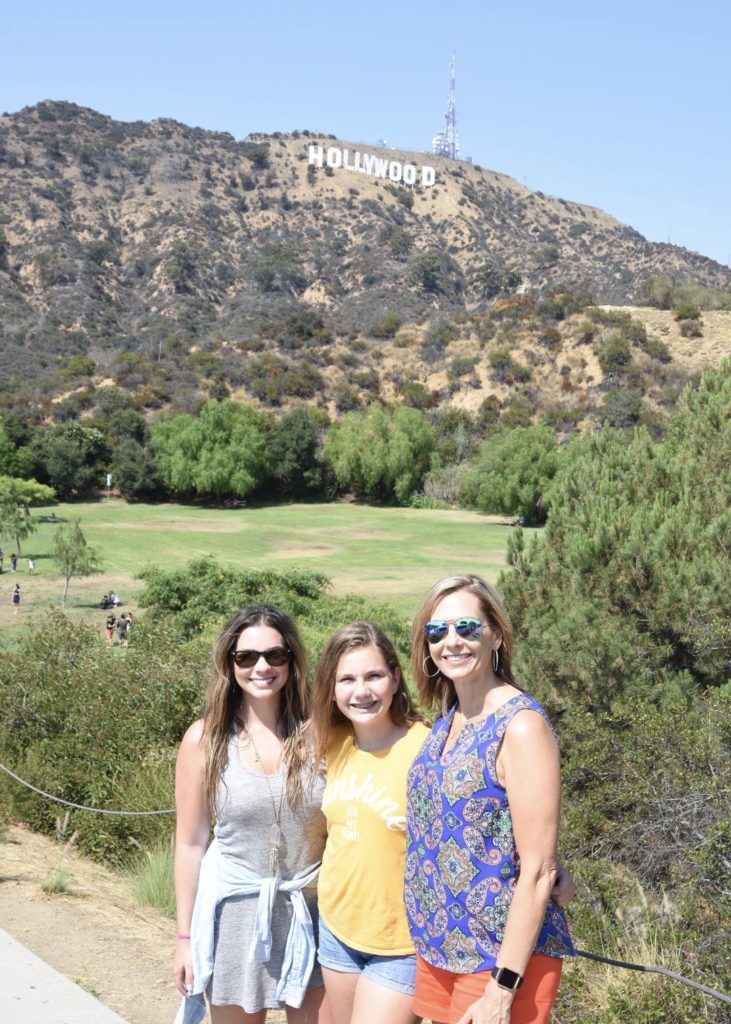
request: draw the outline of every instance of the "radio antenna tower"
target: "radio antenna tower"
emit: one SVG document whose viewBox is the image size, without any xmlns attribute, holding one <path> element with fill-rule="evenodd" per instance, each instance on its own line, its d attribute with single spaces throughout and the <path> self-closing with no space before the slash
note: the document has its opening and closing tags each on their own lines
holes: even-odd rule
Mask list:
<svg viewBox="0 0 731 1024">
<path fill-rule="evenodd" d="M 433 137 L 432 144 L 432 150 L 433 154 L 447 157 L 455 160 L 459 159 L 459 139 L 457 129 L 457 123 L 455 101 L 455 53 L 453 50 L 450 66 L 450 84 L 447 108 L 445 115 L 445 126 L 443 130 Z"/>
</svg>

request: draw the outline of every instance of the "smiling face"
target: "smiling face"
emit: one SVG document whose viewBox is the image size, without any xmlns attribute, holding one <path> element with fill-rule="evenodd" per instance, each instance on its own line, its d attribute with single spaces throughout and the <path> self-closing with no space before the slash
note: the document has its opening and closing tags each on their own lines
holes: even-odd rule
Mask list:
<svg viewBox="0 0 731 1024">
<path fill-rule="evenodd" d="M 390 728 L 392 724 L 389 712 L 393 698 L 399 684 L 398 674 L 391 671 L 377 646 L 372 644 L 350 650 L 339 659 L 335 675 L 334 700 L 341 714 L 352 723 L 357 735 L 360 730 L 371 730 L 379 728 Z"/>
<path fill-rule="evenodd" d="M 465 590 L 458 590 L 446 595 L 434 606 L 429 620 L 445 620 L 450 623 L 446 636 L 437 643 L 429 644 L 428 650 L 435 665 L 445 676 L 456 684 L 488 680 L 494 677 L 492 662 L 493 651 L 499 648 L 502 638 L 498 629 L 491 624 L 477 595 Z M 466 618 L 479 619 L 483 624 L 479 634 L 469 637 L 462 637 L 454 630 L 454 621 Z"/>
<path fill-rule="evenodd" d="M 234 677 L 246 700 L 251 701 L 266 701 L 275 700 L 279 702 L 281 692 L 286 685 L 289 677 L 289 661 L 281 666 L 270 665 L 262 655 L 251 667 L 240 667 L 231 659 Z M 281 648 L 286 646 L 284 638 L 278 630 L 264 624 L 258 624 L 246 628 L 240 633 L 232 650 L 237 651 L 250 651 L 267 652 L 275 648 Z"/>
</svg>

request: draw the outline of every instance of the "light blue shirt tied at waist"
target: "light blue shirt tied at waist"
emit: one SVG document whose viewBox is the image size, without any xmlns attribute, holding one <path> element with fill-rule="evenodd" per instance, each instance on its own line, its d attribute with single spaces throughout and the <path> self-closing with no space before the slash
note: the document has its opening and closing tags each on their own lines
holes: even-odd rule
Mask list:
<svg viewBox="0 0 731 1024">
<path fill-rule="evenodd" d="M 288 893 L 292 906 L 293 914 L 286 942 L 281 975 L 275 994 L 277 999 L 297 1009 L 301 1006 L 314 963 L 316 947 L 312 922 L 302 890 L 317 878 L 320 867 L 319 861 L 307 875 L 290 881 L 277 877 L 262 877 L 250 868 L 222 855 L 214 838 L 202 861 L 191 925 L 191 943 L 193 970 L 193 985 L 191 993 L 182 1000 L 174 1024 L 200 1024 L 205 1015 L 204 993 L 212 976 L 216 909 L 219 902 L 231 896 L 258 894 L 254 931 L 248 954 L 249 962 L 268 962 L 271 952 L 271 915 L 277 891 Z"/>
</svg>

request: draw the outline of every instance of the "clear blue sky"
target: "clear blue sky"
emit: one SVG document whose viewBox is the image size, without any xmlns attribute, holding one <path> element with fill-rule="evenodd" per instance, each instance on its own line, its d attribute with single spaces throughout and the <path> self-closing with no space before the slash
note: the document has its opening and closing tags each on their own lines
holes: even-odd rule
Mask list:
<svg viewBox="0 0 731 1024">
<path fill-rule="evenodd" d="M 49 0 L 21 5 L 4 0 L 0 74 L 0 109 L 11 113 L 46 98 L 72 101 L 125 121 L 170 117 L 190 125 L 229 132 L 239 139 L 249 132 L 307 128 L 370 144 L 383 137 L 399 148 L 426 150 L 444 121 L 451 49 L 457 52 L 457 110 L 463 155 L 547 193 L 601 207 L 654 241 L 673 241 L 727 264 L 731 263 L 731 58 L 731 6 L 727 0 L 641 0 L 528 2 L 373 0 L 212 1 L 210 6 L 179 0 L 129 0 L 118 5 L 102 0 Z"/>
</svg>

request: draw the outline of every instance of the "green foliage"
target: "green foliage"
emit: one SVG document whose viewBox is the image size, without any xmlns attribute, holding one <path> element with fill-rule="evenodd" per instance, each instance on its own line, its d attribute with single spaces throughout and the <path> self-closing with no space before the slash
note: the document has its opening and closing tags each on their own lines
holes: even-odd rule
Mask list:
<svg viewBox="0 0 731 1024">
<path fill-rule="evenodd" d="M 461 272 L 453 260 L 446 254 L 437 250 L 416 253 L 408 265 L 407 275 L 409 282 L 427 293 L 459 294 L 463 289 L 463 281 Z"/>
<path fill-rule="evenodd" d="M 51 549 L 53 559 L 64 580 L 61 605 L 65 607 L 70 580 L 75 576 L 86 576 L 100 573 L 102 569 L 100 558 L 96 550 L 89 546 L 78 519 L 71 519 L 68 523 L 61 525 L 54 531 Z"/>
<path fill-rule="evenodd" d="M 330 581 L 323 574 L 295 569 L 281 572 L 273 570 L 243 572 L 222 567 L 213 559 L 200 559 L 189 562 L 181 569 L 169 572 L 153 567 L 144 570 L 139 576 L 145 581 L 145 589 L 140 597 L 140 605 L 151 610 L 152 616 L 169 618 L 185 635 L 192 635 L 203 626 L 213 621 L 224 622 L 236 609 L 250 604 L 269 603 L 280 605 L 296 616 L 305 613 L 327 590 Z"/>
<path fill-rule="evenodd" d="M 423 410 L 433 408 L 438 402 L 438 396 L 419 381 L 411 380 L 406 380 L 399 384 L 399 394 L 405 405 L 416 409 Z"/>
<path fill-rule="evenodd" d="M 66 865 L 59 865 L 51 871 L 41 884 L 41 888 L 44 893 L 48 895 L 57 895 L 66 894 L 69 890 L 69 882 L 72 876 L 72 870 Z"/>
<path fill-rule="evenodd" d="M 187 414 L 163 417 L 152 424 L 151 433 L 158 468 L 167 488 L 180 495 L 233 495 L 243 498 L 261 484 L 267 475 L 267 466 L 264 424 L 261 415 L 254 408 L 230 401 L 206 401 L 197 417 Z"/>
<path fill-rule="evenodd" d="M 600 421 L 619 429 L 632 427 L 639 423 L 643 408 L 642 397 L 637 390 L 630 388 L 612 388 L 607 393 L 598 411 Z"/>
<path fill-rule="evenodd" d="M 13 539 L 16 553 L 21 555 L 21 542 L 36 530 L 37 524 L 30 513 L 30 504 L 47 504 L 55 500 L 55 492 L 51 488 L 32 480 L 25 480 L 8 476 L 0 476 L 0 537 Z"/>
<path fill-rule="evenodd" d="M 630 364 L 632 357 L 630 343 L 622 333 L 616 331 L 606 339 L 599 349 L 598 356 L 600 367 L 604 373 L 622 371 Z"/>
<path fill-rule="evenodd" d="M 641 428 L 631 437 L 611 429 L 570 441 L 561 453 L 557 471 L 546 498 L 551 511 L 544 539 L 526 549 L 522 539 L 511 539 L 508 558 L 513 570 L 501 579 L 512 614 L 522 638 L 522 668 L 526 677 L 551 687 L 561 702 L 576 699 L 593 707 L 606 707 L 629 693 L 654 698 L 661 693 L 722 685 L 731 671 L 731 592 L 727 586 L 731 528 L 727 497 L 731 489 L 731 470 L 727 454 L 731 447 L 731 362 L 726 361 L 719 370 L 706 372 L 697 387 L 686 389 L 663 442 L 654 444 Z"/>
<path fill-rule="evenodd" d="M 176 907 L 173 874 L 173 851 L 171 842 L 158 841 L 151 850 L 142 850 L 139 855 L 128 868 L 126 873 L 131 892 L 137 901 L 144 906 L 151 906 L 161 910 L 167 917 L 174 918 Z"/>
<path fill-rule="evenodd" d="M 725 949 L 724 923 L 731 910 L 722 849 L 727 849 L 731 792 L 731 702 L 728 694 L 683 695 L 670 690 L 659 699 L 617 699 L 611 711 L 591 716 L 575 701 L 560 720 L 564 784 L 562 848 L 579 880 L 580 902 L 571 911 L 573 937 L 584 948 L 604 951 L 607 955 L 648 964 L 663 964 L 689 977 L 712 977 L 714 987 L 727 990 L 730 978 Z M 587 971 L 587 993 L 579 993 L 578 1004 L 592 1003 L 590 992 L 596 990 L 594 1020 L 617 1022 L 637 1019 L 628 1008 L 632 993 L 647 1014 L 653 1006 L 658 1015 L 637 1020 L 722 1020 L 690 1009 L 688 989 L 656 978 L 650 991 L 637 990 L 620 971 L 609 970 L 604 979 L 594 964 Z M 569 989 L 562 996 L 561 1020 L 584 1021 L 586 1015 L 567 1013 L 566 1005 L 578 996 Z"/>
<path fill-rule="evenodd" d="M 699 320 L 701 315 L 701 311 L 697 304 L 687 300 L 678 298 L 673 301 L 672 309 L 674 317 L 677 321 L 688 320 Z"/>
<path fill-rule="evenodd" d="M 69 422 L 49 429 L 40 434 L 34 445 L 38 459 L 47 483 L 55 489 L 61 499 L 84 493 L 101 485 L 108 459 L 108 451 L 103 434 L 97 429 L 83 426 L 76 422 Z"/>
<path fill-rule="evenodd" d="M 395 501 L 402 504 L 406 502 L 413 491 L 417 489 L 430 466 L 434 443 L 433 429 L 417 410 L 403 406 L 390 410 L 375 402 L 363 413 L 348 413 L 330 428 L 326 437 L 324 453 L 340 487 L 344 489 L 353 489 L 359 495 L 375 500 Z"/>
<path fill-rule="evenodd" d="M 90 806 L 142 810 L 173 807 L 173 769 L 175 748 L 186 728 L 199 713 L 208 657 L 207 644 L 181 643 L 179 634 L 173 627 L 135 625 L 135 645 L 121 655 L 105 647 L 96 629 L 76 625 L 57 613 L 35 633 L 27 636 L 21 646 L 0 661 L 0 758 L 33 784 L 64 799 Z M 123 863 L 130 857 L 130 836 L 147 848 L 170 833 L 172 816 L 152 818 L 117 818 L 71 810 L 73 829 L 78 831 L 80 849 Z M 15 816 L 44 831 L 54 832 L 57 806 L 13 783 L 12 796 Z"/>
<path fill-rule="evenodd" d="M 400 328 L 402 323 L 402 319 L 400 315 L 393 311 L 387 311 L 380 320 L 371 326 L 370 331 L 371 336 L 377 338 L 390 338 L 394 337 Z"/>
<path fill-rule="evenodd" d="M 314 417 L 306 408 L 298 408 L 282 417 L 272 432 L 268 444 L 268 458 L 271 474 L 276 484 L 278 493 L 285 498 L 303 499 L 317 494 L 322 489 L 322 470 L 319 459 L 319 427 Z"/>
<path fill-rule="evenodd" d="M 165 278 L 176 292 L 184 292 L 188 290 L 196 272 L 196 266 L 193 253 L 189 246 L 182 240 L 175 240 L 165 253 L 162 264 L 162 271 Z"/>
<path fill-rule="evenodd" d="M 655 275 L 642 282 L 638 294 L 639 303 L 662 309 L 672 309 L 677 304 L 686 303 L 693 304 L 704 310 L 731 309 L 731 289 L 707 287 L 700 284 L 688 282 L 680 284 L 663 275 Z"/>
<path fill-rule="evenodd" d="M 110 468 L 115 488 L 127 499 L 138 499 L 144 496 L 158 493 L 164 487 L 154 456 L 149 447 L 132 437 L 126 437 L 114 446 Z"/>
<path fill-rule="evenodd" d="M 554 432 L 546 426 L 539 425 L 498 432 L 485 441 L 477 458 L 466 475 L 461 496 L 465 503 L 482 511 L 516 516 L 523 515 L 528 525 L 536 525 L 545 521 L 548 510 L 546 495 L 549 484 L 556 472 L 558 461 L 557 441 Z"/>
<path fill-rule="evenodd" d="M 250 160 L 253 166 L 258 169 L 265 169 L 269 167 L 269 143 L 265 142 L 258 143 L 251 141 L 244 141 L 239 144 L 240 150 L 245 157 Z"/>
<path fill-rule="evenodd" d="M 475 269 L 470 278 L 470 285 L 481 299 L 490 300 L 495 298 L 500 294 L 513 291 L 519 287 L 522 281 L 521 275 L 513 269 L 508 267 L 498 258 L 494 258 L 490 261 L 485 263 Z"/>
<path fill-rule="evenodd" d="M 493 378 L 500 383 L 523 383 L 529 381 L 532 375 L 530 369 L 514 359 L 507 349 L 499 348 L 489 353 L 488 358 Z"/>
<path fill-rule="evenodd" d="M 275 406 L 292 397 L 308 399 L 318 394 L 325 387 L 322 375 L 310 361 L 303 361 L 297 364 L 291 364 L 281 357 L 272 352 L 264 352 L 261 356 L 248 361 L 245 373 L 246 380 L 251 393 L 262 401 Z"/>
</svg>

